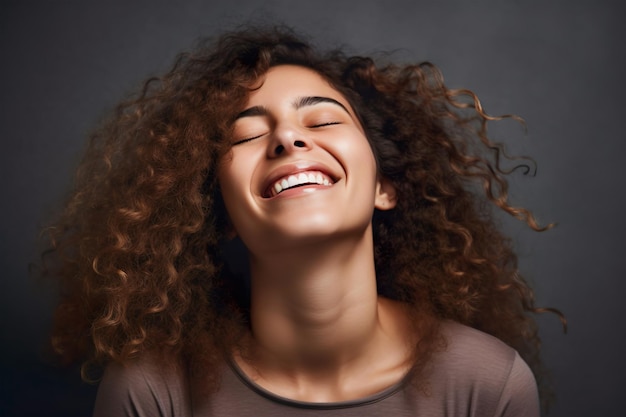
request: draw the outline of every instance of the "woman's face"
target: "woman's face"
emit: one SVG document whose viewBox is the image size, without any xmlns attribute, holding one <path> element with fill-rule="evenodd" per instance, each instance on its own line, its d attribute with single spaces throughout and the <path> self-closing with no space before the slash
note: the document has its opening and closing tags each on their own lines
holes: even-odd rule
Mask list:
<svg viewBox="0 0 626 417">
<path fill-rule="evenodd" d="M 378 176 L 374 157 L 363 130 L 347 100 L 317 73 L 304 67 L 285 65 L 271 68 L 257 83 L 235 123 L 231 151 L 221 162 L 219 176 L 222 195 L 234 229 L 252 253 L 261 254 L 265 251 L 292 249 L 299 244 L 349 233 L 363 234 L 370 224 L 374 207 L 389 209 L 395 204 L 393 187 Z"/>
</svg>

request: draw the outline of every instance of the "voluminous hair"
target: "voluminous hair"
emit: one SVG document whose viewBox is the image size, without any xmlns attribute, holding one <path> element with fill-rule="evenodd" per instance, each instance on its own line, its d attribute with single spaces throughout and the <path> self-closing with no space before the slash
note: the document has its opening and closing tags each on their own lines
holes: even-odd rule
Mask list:
<svg viewBox="0 0 626 417">
<path fill-rule="evenodd" d="M 218 365 L 242 339 L 248 325 L 248 302 L 246 281 L 230 273 L 225 261 L 225 246 L 229 239 L 229 227 L 216 176 L 218 162 L 229 152 L 232 124 L 254 85 L 270 67 L 287 64 L 308 67 L 321 75 L 350 102 L 363 126 L 374 153 L 380 174 L 389 179 L 397 190 L 397 206 L 392 210 L 374 212 L 373 221 L 376 266 L 379 294 L 407 303 L 419 338 L 414 353 L 416 367 L 422 366 L 441 344 L 437 323 L 446 318 L 488 332 L 516 349 L 538 374 L 539 337 L 531 312 L 543 311 L 534 306 L 533 293 L 518 271 L 517 259 L 509 239 L 502 234 L 492 216 L 493 206 L 527 223 L 533 230 L 542 230 L 528 210 L 509 205 L 502 147 L 487 138 L 487 123 L 498 118 L 487 115 L 472 91 L 447 89 L 439 70 L 432 63 L 397 65 L 359 56 L 348 56 L 340 50 L 321 52 L 286 28 L 253 28 L 232 32 L 200 44 L 194 52 L 180 55 L 170 72 L 147 81 L 140 92 L 118 105 L 113 115 L 96 130 L 77 174 L 75 187 L 58 221 L 49 229 L 52 249 L 48 255 L 55 258 L 62 291 L 54 322 L 53 347 L 65 360 L 103 365 L 110 361 L 124 362 L 146 353 L 167 355 L 206 371 L 198 376 L 206 386 L 216 387 Z"/>
</svg>

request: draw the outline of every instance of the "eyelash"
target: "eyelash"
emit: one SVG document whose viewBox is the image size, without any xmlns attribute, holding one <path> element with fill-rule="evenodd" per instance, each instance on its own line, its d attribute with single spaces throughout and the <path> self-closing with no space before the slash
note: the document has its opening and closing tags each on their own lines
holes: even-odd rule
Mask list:
<svg viewBox="0 0 626 417">
<path fill-rule="evenodd" d="M 309 127 L 313 128 L 317 128 L 332 125 L 336 125 L 342 123 L 338 121 L 334 121 L 332 122 L 326 122 L 318 124 L 316 124 Z"/>
<path fill-rule="evenodd" d="M 327 122 L 311 125 L 310 128 L 318 128 L 327 126 L 336 125 L 340 124 L 342 122 L 334 121 L 332 122 Z M 234 146 L 248 142 L 261 137 L 262 135 L 258 135 L 256 136 L 239 140 L 233 143 L 232 146 Z"/>
<path fill-rule="evenodd" d="M 262 135 L 258 135 L 253 137 L 243 139 L 236 141 L 231 145 L 234 146 L 248 142 L 261 137 Z"/>
</svg>

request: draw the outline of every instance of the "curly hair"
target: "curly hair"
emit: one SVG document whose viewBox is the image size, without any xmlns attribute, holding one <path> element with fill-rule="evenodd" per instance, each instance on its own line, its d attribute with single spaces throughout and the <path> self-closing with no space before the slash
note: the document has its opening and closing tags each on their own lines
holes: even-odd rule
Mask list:
<svg viewBox="0 0 626 417">
<path fill-rule="evenodd" d="M 398 201 L 394 210 L 374 212 L 373 222 L 378 293 L 409 304 L 419 341 L 414 352 L 416 364 L 424 364 L 440 343 L 437 323 L 448 318 L 494 335 L 518 351 L 538 374 L 539 337 L 531 313 L 546 310 L 535 308 L 532 290 L 518 272 L 517 258 L 508 239 L 501 233 L 492 217 L 492 205 L 528 224 L 533 230 L 543 230 L 528 210 L 508 204 L 506 170 L 501 167 L 502 147 L 487 138 L 487 123 L 501 118 L 487 115 L 472 91 L 447 89 L 438 68 L 429 63 L 410 65 L 379 64 L 369 57 L 349 56 L 339 50 L 321 52 L 287 28 L 250 28 L 232 32 L 200 44 L 194 52 L 181 55 L 166 75 L 148 80 L 140 92 L 121 103 L 94 134 L 77 175 L 75 187 L 60 218 L 50 230 L 51 254 L 58 262 L 62 292 L 53 327 L 53 347 L 66 360 L 103 365 L 110 361 L 123 362 L 149 351 L 200 365 L 205 386 L 217 387 L 216 365 L 240 342 L 248 324 L 246 284 L 226 267 L 225 245 L 229 238 L 228 218 L 221 197 L 216 174 L 219 161 L 229 152 L 229 137 L 235 118 L 256 81 L 272 66 L 289 64 L 312 68 L 348 99 L 363 126 L 381 173 L 396 186 Z"/>
</svg>

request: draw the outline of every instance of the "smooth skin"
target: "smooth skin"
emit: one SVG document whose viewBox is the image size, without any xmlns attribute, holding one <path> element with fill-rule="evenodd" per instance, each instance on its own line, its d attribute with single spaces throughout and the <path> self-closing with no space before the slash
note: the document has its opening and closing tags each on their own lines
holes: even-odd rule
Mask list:
<svg viewBox="0 0 626 417">
<path fill-rule="evenodd" d="M 234 230 L 242 239 L 249 252 L 251 275 L 251 319 L 250 350 L 244 355 L 234 352 L 233 357 L 241 369 L 257 384 L 279 396 L 307 402 L 332 402 L 357 399 L 376 393 L 401 380 L 410 368 L 411 339 L 407 317 L 402 304 L 377 296 L 371 219 L 374 209 L 389 210 L 395 206 L 396 194 L 393 185 L 378 174 L 374 157 L 362 127 L 346 99 L 316 72 L 303 67 L 284 65 L 271 68 L 258 82 L 235 123 L 231 151 L 221 162 L 219 176 L 222 193 Z M 303 173 L 322 177 L 327 183 L 313 183 L 276 192 L 275 184 Z"/>
</svg>

